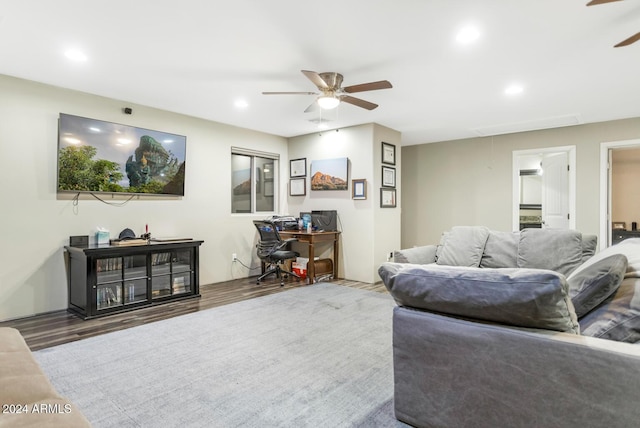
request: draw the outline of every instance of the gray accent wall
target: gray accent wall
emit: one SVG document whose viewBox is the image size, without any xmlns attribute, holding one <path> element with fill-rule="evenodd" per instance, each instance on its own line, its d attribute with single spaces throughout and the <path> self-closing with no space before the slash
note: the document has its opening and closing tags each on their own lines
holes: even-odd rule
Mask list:
<svg viewBox="0 0 640 428">
<path fill-rule="evenodd" d="M 576 229 L 584 233 L 599 234 L 599 169 L 600 143 L 640 138 L 640 118 L 628 119 L 544 130 L 402 147 L 402 232 L 401 247 L 406 248 L 418 245 L 438 243 L 442 231 L 447 230 L 456 225 L 483 225 L 496 230 L 507 231 L 512 230 L 512 151 L 517 150 L 576 145 Z"/>
</svg>

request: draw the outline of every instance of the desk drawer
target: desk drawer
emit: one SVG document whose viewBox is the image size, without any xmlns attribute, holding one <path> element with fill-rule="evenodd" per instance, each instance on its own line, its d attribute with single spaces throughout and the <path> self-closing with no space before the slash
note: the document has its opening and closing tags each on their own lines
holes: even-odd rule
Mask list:
<svg viewBox="0 0 640 428">
<path fill-rule="evenodd" d="M 329 274 L 333 274 L 333 261 L 330 259 L 319 259 L 314 262 L 315 277 Z"/>
</svg>

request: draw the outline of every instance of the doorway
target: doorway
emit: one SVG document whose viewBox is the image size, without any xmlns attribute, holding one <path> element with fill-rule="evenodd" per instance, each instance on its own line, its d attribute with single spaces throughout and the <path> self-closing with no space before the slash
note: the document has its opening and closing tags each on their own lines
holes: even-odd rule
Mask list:
<svg viewBox="0 0 640 428">
<path fill-rule="evenodd" d="M 576 173 L 575 169 L 576 155 L 576 146 L 561 146 L 557 147 L 513 151 L 513 203 L 512 226 L 513 230 L 519 230 L 525 227 L 556 228 L 566 228 L 575 229 L 575 205 Z"/>
<path fill-rule="evenodd" d="M 628 174 L 617 174 L 614 178 L 614 165 L 619 165 L 624 170 L 635 172 L 638 168 L 634 165 L 629 169 L 626 162 L 635 162 L 640 166 L 640 160 L 632 156 L 640 147 L 640 139 L 601 143 L 600 158 L 600 226 L 599 241 L 602 249 L 612 245 L 613 230 L 614 222 L 624 230 L 631 230 L 633 221 L 640 222 L 640 218 L 635 219 L 636 208 L 627 206 L 627 202 L 635 202 L 638 198 L 635 188 L 638 181 L 628 177 Z M 627 196 L 621 199 L 619 195 L 615 196 L 615 192 L 624 192 Z M 616 161 L 617 157 L 622 157 L 624 162 Z"/>
</svg>

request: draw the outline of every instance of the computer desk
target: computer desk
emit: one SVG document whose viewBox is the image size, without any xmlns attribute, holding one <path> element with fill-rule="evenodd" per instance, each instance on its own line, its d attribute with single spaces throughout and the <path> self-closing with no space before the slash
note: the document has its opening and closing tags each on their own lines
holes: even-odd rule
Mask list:
<svg viewBox="0 0 640 428">
<path fill-rule="evenodd" d="M 311 232 L 292 230 L 288 230 L 284 231 L 279 231 L 280 236 L 284 239 L 296 238 L 300 242 L 306 242 L 308 245 L 308 255 L 309 261 L 307 265 L 307 280 L 309 284 L 313 284 L 315 277 L 315 268 L 314 264 L 315 252 L 314 247 L 315 243 L 333 242 L 333 278 L 337 278 L 338 273 L 339 247 L 339 239 L 340 231 L 317 231 Z"/>
</svg>

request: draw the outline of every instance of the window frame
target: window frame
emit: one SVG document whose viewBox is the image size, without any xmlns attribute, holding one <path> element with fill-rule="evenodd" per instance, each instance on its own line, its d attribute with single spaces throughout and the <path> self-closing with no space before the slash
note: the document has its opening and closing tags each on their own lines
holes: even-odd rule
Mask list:
<svg viewBox="0 0 640 428">
<path fill-rule="evenodd" d="M 279 196 L 280 186 L 278 185 L 280 172 L 280 155 L 276 153 L 265 152 L 261 151 L 237 147 L 231 147 L 231 185 L 230 189 L 231 201 L 231 207 L 230 212 L 232 215 L 241 214 L 247 214 L 252 215 L 261 214 L 272 214 L 278 212 L 279 206 Z M 250 177 L 251 183 L 250 206 L 250 210 L 246 212 L 235 212 L 234 202 L 233 175 L 234 171 L 233 166 L 234 155 L 242 156 L 246 156 L 250 158 Z M 272 161 L 273 167 L 273 171 L 270 179 L 273 183 L 273 194 L 268 196 L 273 198 L 273 206 L 272 210 L 258 210 L 258 193 L 264 196 L 264 190 L 257 187 L 266 183 L 263 170 L 260 175 L 256 173 L 258 167 L 256 158 Z"/>
</svg>

